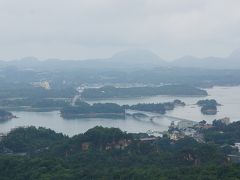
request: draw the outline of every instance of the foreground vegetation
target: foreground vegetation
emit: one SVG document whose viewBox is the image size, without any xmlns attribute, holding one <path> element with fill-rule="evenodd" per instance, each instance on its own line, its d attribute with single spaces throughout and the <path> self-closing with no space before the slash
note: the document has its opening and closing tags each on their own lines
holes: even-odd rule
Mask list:
<svg viewBox="0 0 240 180">
<path fill-rule="evenodd" d="M 141 137 L 149 137 L 145 134 L 131 134 L 123 132 L 116 128 L 110 128 L 96 127 L 87 131 L 86 133 L 77 135 L 70 138 L 61 134 L 48 129 L 31 127 L 25 128 L 18 128 L 10 132 L 0 143 L 0 148 L 1 152 L 0 159 L 0 178 L 6 180 L 11 179 L 185 179 L 240 179 L 240 165 L 229 162 L 226 157 L 227 154 L 237 152 L 232 146 L 233 142 L 240 142 L 240 122 L 237 122 L 227 125 L 219 123 L 215 123 L 211 129 L 203 130 L 206 143 L 199 143 L 192 138 L 186 137 L 177 141 L 173 141 L 166 137 L 147 140 Z"/>
</svg>

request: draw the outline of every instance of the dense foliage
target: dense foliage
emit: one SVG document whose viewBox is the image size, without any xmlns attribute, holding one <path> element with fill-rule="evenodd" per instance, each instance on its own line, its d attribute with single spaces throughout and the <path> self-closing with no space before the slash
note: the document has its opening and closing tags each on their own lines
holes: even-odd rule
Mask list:
<svg viewBox="0 0 240 180">
<path fill-rule="evenodd" d="M 6 148 L 12 151 L 17 153 L 21 153 L 25 152 L 32 153 L 36 151 L 39 151 L 45 148 L 49 148 L 49 146 L 53 144 L 62 142 L 66 137 L 49 129 L 41 128 L 29 127 L 27 128 L 21 127 L 12 131 L 2 140 L 1 145 Z"/>
<path fill-rule="evenodd" d="M 220 104 L 214 99 L 208 99 L 204 100 L 199 100 L 197 103 L 197 105 L 202 106 L 210 105 L 214 106 L 218 106 Z"/>
<path fill-rule="evenodd" d="M 77 118 L 86 117 L 106 117 L 104 118 L 111 117 L 109 118 L 118 117 L 124 117 L 124 113 L 125 111 L 124 107 L 114 103 L 103 103 L 105 104 L 100 103 L 96 103 L 92 105 L 89 104 L 85 102 L 80 102 L 76 103 L 76 106 L 67 106 L 61 109 L 61 116 L 65 118 L 74 118 L 79 117 Z"/>
<path fill-rule="evenodd" d="M 163 85 L 165 86 L 155 87 L 138 87 L 122 88 L 118 88 L 111 86 L 106 86 L 99 88 L 89 88 L 84 91 L 82 95 L 83 97 L 87 99 L 106 98 L 113 98 L 134 97 L 148 96 L 161 95 L 199 95 L 204 96 L 208 93 L 204 90 L 199 89 L 195 87 L 183 85 Z"/>
<path fill-rule="evenodd" d="M 40 98 L 20 98 L 18 99 L 2 99 L 0 102 L 0 106 L 9 108 L 9 109 L 13 108 L 22 109 L 20 108 L 29 110 L 34 109 L 44 110 L 49 109 L 49 110 L 58 109 L 66 106 L 70 103 L 69 102 L 63 99 L 58 99 Z"/>
<path fill-rule="evenodd" d="M 210 115 L 215 115 L 217 112 L 217 107 L 213 105 L 205 105 L 201 107 L 201 111 L 203 114 Z"/>
<path fill-rule="evenodd" d="M 234 143 L 239 142 L 240 142 L 240 121 L 234 122 L 228 125 L 227 125 L 223 123 L 219 120 L 214 120 L 213 123 L 213 128 L 209 129 L 204 131 L 205 137 L 208 142 L 213 142 L 217 144 L 228 145 L 234 145 Z"/>
<path fill-rule="evenodd" d="M 66 106 L 61 109 L 61 115 L 66 118 L 75 117 L 104 117 L 106 118 L 108 114 L 115 115 L 121 115 L 124 117 L 125 110 L 127 109 L 143 111 L 154 112 L 163 114 L 168 110 L 173 110 L 175 106 L 181 105 L 185 105 L 185 103 L 180 101 L 181 100 L 174 100 L 173 102 L 159 103 L 141 103 L 134 105 L 123 105 L 121 106 L 115 103 L 95 103 L 91 105 L 85 102 L 81 101 L 77 101 L 75 105 L 76 106 Z"/>
<path fill-rule="evenodd" d="M 204 114 L 213 115 L 217 113 L 217 106 L 219 106 L 219 105 L 216 100 L 212 99 L 208 100 L 210 99 L 205 99 L 207 100 L 200 100 L 197 102 L 197 106 L 198 104 L 201 108 L 201 112 Z"/>
<path fill-rule="evenodd" d="M 148 103 L 150 104 L 138 104 L 130 106 L 129 105 L 129 109 L 137 110 L 142 111 L 157 112 L 163 114 L 166 112 L 166 108 L 164 108 L 168 105 L 171 106 L 172 110 L 174 108 L 174 104 L 172 103 L 156 103 L 158 104 L 152 103 Z"/>
<path fill-rule="evenodd" d="M 214 140 L 208 143 L 199 143 L 191 138 L 185 138 L 177 141 L 173 141 L 167 138 L 158 138 L 152 141 L 144 141 L 132 138 L 139 136 L 136 134 L 128 134 L 116 128 L 110 128 L 96 127 L 87 131 L 86 133 L 77 135 L 70 138 L 47 129 L 30 127 L 28 128 L 18 128 L 10 132 L 3 140 L 0 144 L 0 148 L 11 149 L 12 153 L 4 154 L 0 155 L 0 178 L 6 180 L 11 179 L 95 179 L 190 179 L 240 179 L 240 165 L 229 163 L 226 158 L 224 149 L 221 147 L 222 143 L 216 145 Z M 213 127 L 213 131 L 217 132 L 222 131 L 227 133 L 233 131 L 236 133 L 240 130 L 239 121 L 221 128 L 217 127 Z M 118 146 L 122 141 L 128 144 L 122 148 Z M 206 140 L 209 136 L 207 131 L 205 131 Z M 18 152 L 27 153 L 26 155 L 19 155 Z M 229 140 L 229 135 L 224 138 Z"/>
<path fill-rule="evenodd" d="M 12 86 L 4 86 L 0 87 L 0 97 L 1 99 L 8 98 L 38 98 L 36 99 L 43 98 L 70 98 L 74 96 L 76 92 L 74 88 L 72 87 L 53 88 L 48 90 L 38 87 L 33 87 L 32 85 L 26 84 L 12 84 Z"/>
</svg>

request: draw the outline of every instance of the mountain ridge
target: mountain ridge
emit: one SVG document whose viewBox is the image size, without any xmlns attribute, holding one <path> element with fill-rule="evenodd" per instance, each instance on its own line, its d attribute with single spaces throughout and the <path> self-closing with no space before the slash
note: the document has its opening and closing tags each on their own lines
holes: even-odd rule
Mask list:
<svg viewBox="0 0 240 180">
<path fill-rule="evenodd" d="M 69 68 L 67 69 L 76 68 L 88 68 L 92 69 L 97 68 L 127 68 L 125 69 L 134 68 L 143 68 L 166 67 L 181 67 L 217 69 L 240 69 L 240 49 L 233 51 L 229 56 L 225 57 L 216 57 L 212 56 L 208 57 L 200 58 L 193 56 L 184 56 L 174 60 L 170 62 L 163 59 L 152 51 L 144 49 L 131 49 L 129 50 L 121 51 L 114 54 L 111 57 L 105 58 L 85 59 L 81 60 L 54 59 L 39 60 L 38 58 L 34 57 L 26 57 L 21 59 L 9 61 L 0 61 L 0 66 L 4 67 L 9 66 L 15 66 L 21 68 L 44 68 L 42 69 L 55 68 L 57 69 L 62 68 Z"/>
</svg>

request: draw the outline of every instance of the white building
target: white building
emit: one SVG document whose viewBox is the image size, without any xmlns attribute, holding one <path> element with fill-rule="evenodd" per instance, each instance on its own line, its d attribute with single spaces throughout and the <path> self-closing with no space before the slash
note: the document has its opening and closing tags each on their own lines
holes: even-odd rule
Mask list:
<svg viewBox="0 0 240 180">
<path fill-rule="evenodd" d="M 235 143 L 234 146 L 235 147 L 237 148 L 240 153 L 240 143 Z"/>
<path fill-rule="evenodd" d="M 179 121 L 177 125 L 177 128 L 180 129 L 184 129 L 192 127 L 197 124 L 198 124 L 198 122 L 186 120 L 182 120 L 184 121 Z"/>
</svg>

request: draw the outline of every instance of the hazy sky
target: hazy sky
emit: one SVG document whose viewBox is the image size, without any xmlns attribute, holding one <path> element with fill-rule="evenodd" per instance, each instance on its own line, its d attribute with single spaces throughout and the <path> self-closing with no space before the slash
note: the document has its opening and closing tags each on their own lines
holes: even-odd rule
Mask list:
<svg viewBox="0 0 240 180">
<path fill-rule="evenodd" d="M 41 58 L 84 59 L 84 58 L 107 57 L 120 50 L 124 50 L 130 48 L 145 48 L 153 51 L 163 58 L 167 59 L 171 59 L 186 55 L 192 55 L 200 57 L 207 56 L 225 56 L 235 49 L 240 48 L 240 0 L 0 0 L 0 59 L 9 59 L 20 58 L 26 56 L 35 56 Z"/>
</svg>

